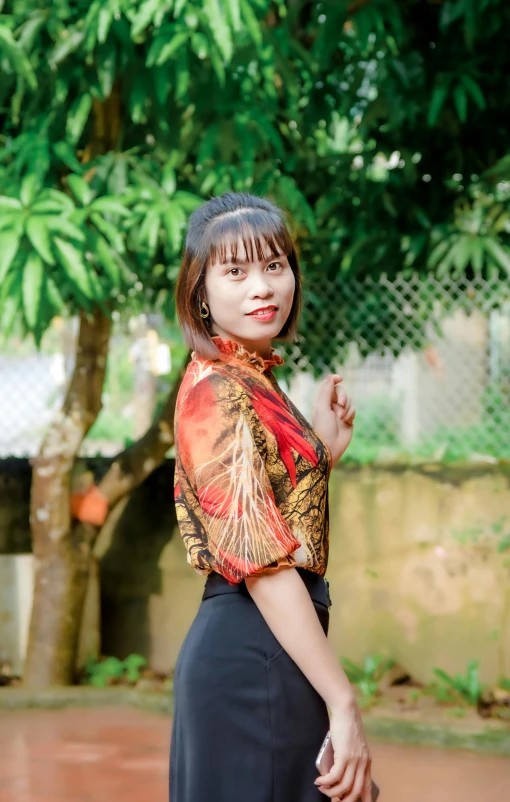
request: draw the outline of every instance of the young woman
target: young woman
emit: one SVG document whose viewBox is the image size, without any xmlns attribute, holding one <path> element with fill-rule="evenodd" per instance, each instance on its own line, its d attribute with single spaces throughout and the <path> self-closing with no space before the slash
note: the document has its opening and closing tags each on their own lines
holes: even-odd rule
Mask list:
<svg viewBox="0 0 510 802">
<path fill-rule="evenodd" d="M 201 605 L 181 648 L 174 675 L 174 709 L 170 765 L 170 802 L 315 802 L 326 797 L 351 802 L 371 802 L 370 757 L 353 691 L 327 639 L 330 600 L 325 576 L 328 553 L 328 477 L 350 442 L 355 411 L 348 396 L 340 388 L 341 376 L 329 375 L 321 386 L 314 405 L 313 428 L 279 387 L 271 368 L 284 362 L 271 345 L 273 339 L 295 339 L 301 302 L 301 278 L 297 252 L 281 212 L 271 201 L 241 193 L 228 193 L 205 203 L 192 214 L 176 294 L 177 309 L 185 341 L 194 350 L 178 396 L 175 423 L 176 462 L 175 497 L 178 522 L 192 568 L 207 577 Z M 320 779 L 314 762 L 329 727 L 336 760 L 330 773 Z"/>
</svg>

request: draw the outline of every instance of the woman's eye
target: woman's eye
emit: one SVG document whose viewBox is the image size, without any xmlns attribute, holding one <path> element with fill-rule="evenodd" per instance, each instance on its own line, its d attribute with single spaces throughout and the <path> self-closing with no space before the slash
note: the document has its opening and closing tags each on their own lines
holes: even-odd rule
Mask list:
<svg viewBox="0 0 510 802">
<path fill-rule="evenodd" d="M 268 265 L 268 268 L 273 268 L 277 269 L 282 266 L 282 264 L 278 262 L 273 262 Z"/>
<path fill-rule="evenodd" d="M 228 273 L 234 275 L 236 278 L 239 274 L 240 276 L 240 269 L 234 267 L 229 270 Z M 236 271 L 238 272 L 233 272 Z"/>
</svg>

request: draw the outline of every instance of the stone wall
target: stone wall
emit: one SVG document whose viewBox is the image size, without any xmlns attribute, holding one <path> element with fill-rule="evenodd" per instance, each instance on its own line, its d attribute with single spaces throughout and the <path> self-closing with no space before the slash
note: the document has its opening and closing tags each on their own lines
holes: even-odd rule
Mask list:
<svg viewBox="0 0 510 802">
<path fill-rule="evenodd" d="M 492 682 L 502 673 L 510 677 L 510 551 L 504 551 L 505 537 L 510 535 L 510 468 L 495 466 L 447 468 L 432 466 L 393 469 L 343 466 L 333 470 L 330 486 L 331 547 L 328 574 L 333 602 L 330 635 L 337 653 L 359 661 L 368 653 L 382 652 L 395 658 L 417 678 L 427 681 L 435 665 L 450 671 L 463 671 L 469 658 L 479 658 L 483 680 Z M 100 562 L 103 652 L 123 657 L 133 651 L 147 655 L 158 670 L 172 669 L 185 634 L 199 605 L 204 580 L 187 566 L 185 551 L 176 528 L 173 501 L 173 461 L 166 461 L 119 511 L 101 534 L 96 551 Z M 22 502 L 26 495 L 26 471 L 10 472 L 9 491 L 0 496 L 0 551 L 24 551 L 27 545 L 28 517 Z"/>
</svg>

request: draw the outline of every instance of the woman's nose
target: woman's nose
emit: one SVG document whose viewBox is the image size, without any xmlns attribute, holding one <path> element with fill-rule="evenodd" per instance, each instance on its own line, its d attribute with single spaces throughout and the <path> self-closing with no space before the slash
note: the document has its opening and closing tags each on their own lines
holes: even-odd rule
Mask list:
<svg viewBox="0 0 510 802">
<path fill-rule="evenodd" d="M 272 295 L 274 291 L 271 285 L 268 280 L 263 277 L 254 278 L 253 282 L 250 287 L 250 297 L 267 297 Z"/>
</svg>

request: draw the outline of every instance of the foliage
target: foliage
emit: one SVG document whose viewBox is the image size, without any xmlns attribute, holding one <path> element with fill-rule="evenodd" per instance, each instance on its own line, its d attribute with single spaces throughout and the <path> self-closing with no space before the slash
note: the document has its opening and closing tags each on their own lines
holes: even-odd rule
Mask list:
<svg viewBox="0 0 510 802">
<path fill-rule="evenodd" d="M 97 661 L 93 658 L 89 658 L 86 664 L 85 669 L 87 677 L 87 683 L 100 688 L 105 687 L 113 682 L 125 680 L 130 683 L 135 683 L 140 679 L 141 673 L 141 669 L 146 665 L 147 661 L 143 656 L 136 654 L 131 654 L 123 660 L 113 657 L 107 657 L 103 660 Z"/>
<path fill-rule="evenodd" d="M 393 660 L 385 658 L 380 655 L 377 654 L 373 655 L 366 655 L 363 665 L 358 665 L 346 658 L 341 658 L 342 665 L 349 680 L 358 687 L 361 693 L 363 704 L 368 705 L 373 703 L 379 691 L 380 683 L 384 675 L 394 664 Z"/>
<path fill-rule="evenodd" d="M 451 696 L 453 691 L 453 697 L 460 698 L 465 702 L 471 705 L 477 705 L 481 697 L 485 687 L 480 683 L 479 674 L 479 662 L 475 660 L 468 661 L 466 673 L 462 674 L 459 673 L 452 676 L 442 669 L 435 668 L 434 673 L 441 681 L 438 687 L 438 696 L 444 695 L 442 701 L 449 700 L 450 694 Z"/>
<path fill-rule="evenodd" d="M 314 282 L 342 275 L 394 275 L 401 270 L 509 275 L 509 168 L 505 115 L 510 93 L 507 77 L 510 57 L 504 34 L 510 20 L 510 8 L 501 0 L 447 0 L 441 3 L 388 0 L 322 2 L 270 0 L 84 0 L 71 4 L 61 0 L 43 7 L 37 0 L 6 0 L 0 25 L 0 176 L 2 251 L 0 258 L 0 326 L 5 336 L 15 329 L 41 337 L 52 316 L 99 304 L 106 310 L 148 302 L 174 317 L 172 291 L 187 215 L 204 198 L 231 189 L 268 193 L 293 214 L 308 282 L 303 331 L 318 312 L 312 292 Z M 372 350 L 386 344 L 386 325 L 374 336 L 354 331 L 346 299 L 337 298 L 345 313 L 345 333 Z M 376 317 L 384 316 L 384 299 L 375 296 L 371 301 Z M 312 364 L 324 345 L 310 342 Z M 300 343 L 307 354 L 307 337 Z"/>
</svg>

